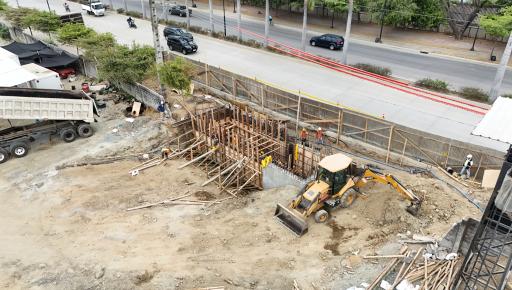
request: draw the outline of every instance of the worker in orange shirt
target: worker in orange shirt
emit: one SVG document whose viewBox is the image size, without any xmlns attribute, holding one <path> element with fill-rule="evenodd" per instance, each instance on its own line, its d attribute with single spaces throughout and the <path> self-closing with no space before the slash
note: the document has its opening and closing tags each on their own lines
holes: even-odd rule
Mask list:
<svg viewBox="0 0 512 290">
<path fill-rule="evenodd" d="M 319 144 L 324 145 L 323 132 L 322 128 L 320 127 L 318 127 L 318 128 L 315 135 L 316 143 Z"/>
<path fill-rule="evenodd" d="M 307 132 L 306 128 L 302 128 L 302 130 L 301 130 L 299 135 L 301 142 L 302 145 L 305 145 L 307 141 L 308 134 L 308 130 Z"/>
</svg>

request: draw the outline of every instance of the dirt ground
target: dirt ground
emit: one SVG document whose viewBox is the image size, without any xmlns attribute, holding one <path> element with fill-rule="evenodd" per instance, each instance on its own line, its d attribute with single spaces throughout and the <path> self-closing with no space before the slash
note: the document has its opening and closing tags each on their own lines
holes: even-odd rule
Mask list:
<svg viewBox="0 0 512 290">
<path fill-rule="evenodd" d="M 315 224 L 311 218 L 309 232 L 298 239 L 273 219 L 276 203 L 287 203 L 298 189 L 292 186 L 249 193 L 209 207 L 194 205 L 162 206 L 131 211 L 128 208 L 177 196 L 186 192 L 191 193 L 190 199 L 213 200 L 225 198 L 214 185 L 199 186 L 206 178 L 205 172 L 192 166 L 177 169 L 185 160 L 169 160 L 163 165 L 146 170 L 135 176 L 128 174 L 129 169 L 142 162 L 136 158 L 102 165 L 92 165 L 55 170 L 58 165 L 79 162 L 85 157 L 93 157 L 149 153 L 164 140 L 171 138 L 169 126 L 149 111 L 130 124 L 119 113 L 126 107 L 125 103 L 114 104 L 109 101 L 100 121 L 94 124 L 96 135 L 68 144 L 58 141 L 38 146 L 25 158 L 8 161 L 0 167 L 0 227 L 2 231 L 0 242 L 0 288 L 9 289 L 191 289 L 199 287 L 224 286 L 228 289 L 293 289 L 294 279 L 301 289 L 344 289 L 371 281 L 381 270 L 385 261 L 375 264 L 361 258 L 365 254 L 394 254 L 400 247 L 397 234 L 423 234 L 439 237 L 456 222 L 465 216 L 480 217 L 477 209 L 438 180 L 388 169 L 417 194 L 425 198 L 419 217 L 410 216 L 404 209 L 409 204 L 387 186 L 376 184 L 363 189 L 369 197 L 358 199 L 351 208 L 337 211 L 327 224 Z"/>
</svg>

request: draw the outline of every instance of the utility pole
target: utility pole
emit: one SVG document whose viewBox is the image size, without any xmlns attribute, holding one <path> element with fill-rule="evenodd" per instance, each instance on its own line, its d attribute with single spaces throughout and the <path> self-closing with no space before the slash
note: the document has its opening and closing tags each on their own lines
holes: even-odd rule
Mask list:
<svg viewBox="0 0 512 290">
<path fill-rule="evenodd" d="M 212 0 L 209 0 L 209 12 L 210 28 L 210 36 L 214 33 L 214 29 L 213 16 L 213 7 Z"/>
<path fill-rule="evenodd" d="M 507 44 L 505 48 L 498 68 L 495 77 L 494 81 L 493 86 L 490 92 L 490 99 L 489 99 L 491 103 L 495 101 L 498 96 L 506 70 L 512 50 L 512 33 L 510 33 Z"/>
<path fill-rule="evenodd" d="M 146 15 L 145 7 L 144 2 L 144 0 L 140 0 L 141 4 L 142 12 L 142 18 L 145 19 L 146 19 L 147 16 Z"/>
<path fill-rule="evenodd" d="M 127 3 L 127 1 L 125 0 L 123 0 L 124 7 L 125 13 L 128 12 Z"/>
<path fill-rule="evenodd" d="M 233 13 L 236 13 L 237 9 L 236 11 L 236 2 L 237 1 L 233 0 Z"/>
<path fill-rule="evenodd" d="M 307 27 L 307 22 L 308 4 L 308 0 L 304 0 L 303 23 L 302 33 L 301 46 L 302 50 L 305 51 L 306 49 L 306 45 Z"/>
<path fill-rule="evenodd" d="M 350 39 L 351 28 L 353 9 L 353 0 L 349 0 L 349 4 L 347 21 L 346 28 L 344 45 L 342 55 L 342 63 L 346 65 L 347 63 L 347 55 L 349 47 Z"/>
<path fill-rule="evenodd" d="M 115 10 L 114 7 L 113 1 L 111 0 L 109 1 L 110 5 L 110 9 Z"/>
<path fill-rule="evenodd" d="M 242 40 L 241 23 L 241 0 L 236 0 L 237 4 L 237 23 L 238 37 L 238 41 L 240 41 Z"/>
<path fill-rule="evenodd" d="M 265 9 L 265 31 L 264 46 L 267 47 L 268 45 L 269 27 L 269 0 L 266 0 Z"/>
<path fill-rule="evenodd" d="M 52 12 L 50 7 L 49 2 L 50 1 L 46 0 L 47 5 L 49 13 L 50 12 L 51 13 Z"/>
<path fill-rule="evenodd" d="M 20 0 L 16 0 L 17 7 L 20 8 L 19 1 Z"/>
<path fill-rule="evenodd" d="M 226 22 L 225 7 L 225 0 L 222 0 L 223 10 L 223 17 L 224 31 L 224 35 L 226 38 L 227 34 L 226 27 Z"/>
<path fill-rule="evenodd" d="M 156 7 L 154 1 L 156 0 L 149 0 L 150 19 L 153 36 L 153 43 L 155 51 L 155 54 L 156 64 L 159 65 L 163 63 L 163 51 L 160 44 L 159 34 L 158 27 L 158 20 L 156 12 Z M 161 81 L 160 76 L 157 69 L 157 75 L 158 81 L 160 85 L 160 91 L 161 95 L 165 98 L 165 88 Z"/>
<path fill-rule="evenodd" d="M 387 7 L 387 1 L 389 0 L 385 0 L 383 8 L 381 14 L 381 21 L 379 37 L 374 41 L 377 43 L 382 43 L 381 37 L 382 39 L 383 28 L 385 15 L 385 11 Z"/>
<path fill-rule="evenodd" d="M 188 3 L 188 0 L 186 0 L 185 3 L 186 9 L 187 25 L 187 31 L 191 30 L 190 29 L 190 15 Z"/>
</svg>

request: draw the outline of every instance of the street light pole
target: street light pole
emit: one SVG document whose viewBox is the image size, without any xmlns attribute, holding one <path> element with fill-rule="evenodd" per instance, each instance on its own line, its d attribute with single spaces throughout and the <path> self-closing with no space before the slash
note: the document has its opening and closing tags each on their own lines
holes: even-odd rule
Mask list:
<svg viewBox="0 0 512 290">
<path fill-rule="evenodd" d="M 223 14 L 224 30 L 224 35 L 226 38 L 227 34 L 226 27 L 226 22 L 225 7 L 225 0 L 222 1 L 223 7 Z"/>
<path fill-rule="evenodd" d="M 48 10 L 51 14 L 51 9 L 49 3 L 49 1 L 47 0 L 46 1 L 48 9 Z"/>
<path fill-rule="evenodd" d="M 233 13 L 236 13 L 236 0 L 233 0 Z"/>
<path fill-rule="evenodd" d="M 342 55 L 342 63 L 346 65 L 347 63 L 347 55 L 349 47 L 350 40 L 351 28 L 353 9 L 353 0 L 349 0 L 349 3 L 347 21 L 346 28 L 344 45 Z"/>
<path fill-rule="evenodd" d="M 386 6 L 387 8 L 387 0 L 385 0 L 381 15 L 381 23 L 379 36 L 375 41 L 375 42 L 380 43 L 382 43 L 382 39 L 381 41 L 383 30 L 384 21 Z"/>
</svg>

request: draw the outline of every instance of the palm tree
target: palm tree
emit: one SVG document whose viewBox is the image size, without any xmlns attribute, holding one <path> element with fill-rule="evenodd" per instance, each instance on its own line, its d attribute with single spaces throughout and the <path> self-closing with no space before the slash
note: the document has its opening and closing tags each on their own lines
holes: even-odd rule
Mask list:
<svg viewBox="0 0 512 290">
<path fill-rule="evenodd" d="M 334 17 L 336 13 L 341 13 L 347 10 L 347 4 L 345 0 L 324 0 L 324 2 L 327 7 L 331 12 L 332 13 L 331 22 L 331 28 L 334 28 Z"/>
</svg>

